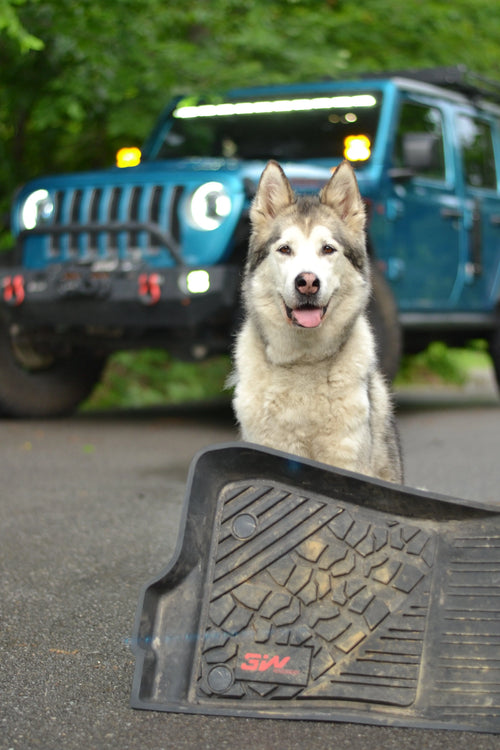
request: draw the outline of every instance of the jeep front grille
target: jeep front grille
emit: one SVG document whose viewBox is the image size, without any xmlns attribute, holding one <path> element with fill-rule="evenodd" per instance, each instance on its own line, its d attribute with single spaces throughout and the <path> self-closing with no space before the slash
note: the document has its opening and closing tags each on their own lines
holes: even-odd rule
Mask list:
<svg viewBox="0 0 500 750">
<path fill-rule="evenodd" d="M 181 262 L 179 247 L 179 227 L 177 211 L 183 188 L 179 186 L 147 185 L 61 189 L 54 194 L 54 225 L 41 227 L 35 232 L 49 235 L 49 256 L 52 261 L 66 261 L 72 259 L 79 262 L 91 262 L 98 259 L 135 260 L 156 258 L 168 264 L 174 261 Z"/>
</svg>

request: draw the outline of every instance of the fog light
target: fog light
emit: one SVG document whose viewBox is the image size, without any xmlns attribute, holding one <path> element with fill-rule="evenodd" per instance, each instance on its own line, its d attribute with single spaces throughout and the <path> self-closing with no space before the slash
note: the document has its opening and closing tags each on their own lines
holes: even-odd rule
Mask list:
<svg viewBox="0 0 500 750">
<path fill-rule="evenodd" d="M 371 143 L 369 137 L 359 134 L 361 135 L 347 136 L 344 140 L 344 157 L 350 161 L 365 161 L 369 159 L 371 155 Z"/>
<path fill-rule="evenodd" d="M 186 280 L 187 291 L 192 294 L 199 294 L 207 292 L 210 288 L 210 277 L 208 272 L 202 269 L 190 271 L 187 275 Z"/>
<path fill-rule="evenodd" d="M 124 147 L 119 150 L 116 155 L 116 165 L 121 168 L 124 168 L 136 166 L 140 164 L 141 158 L 141 151 L 136 147 Z"/>
</svg>

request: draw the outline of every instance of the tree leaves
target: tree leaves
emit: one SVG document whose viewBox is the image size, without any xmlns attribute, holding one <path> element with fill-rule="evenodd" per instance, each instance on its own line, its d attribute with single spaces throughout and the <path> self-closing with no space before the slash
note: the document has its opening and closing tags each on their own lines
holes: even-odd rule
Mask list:
<svg viewBox="0 0 500 750">
<path fill-rule="evenodd" d="M 25 53 L 31 50 L 39 50 L 43 49 L 43 41 L 29 33 L 22 24 L 16 11 L 16 6 L 22 5 L 27 0 L 0 0 L 0 34 L 3 32 L 18 44 L 21 53 Z"/>
</svg>

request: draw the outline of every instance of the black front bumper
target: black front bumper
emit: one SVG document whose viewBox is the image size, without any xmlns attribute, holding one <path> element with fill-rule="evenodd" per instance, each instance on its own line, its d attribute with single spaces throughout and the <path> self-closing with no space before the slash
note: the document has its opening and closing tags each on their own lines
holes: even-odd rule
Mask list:
<svg viewBox="0 0 500 750">
<path fill-rule="evenodd" d="M 19 267 L 0 269 L 0 288 L 2 313 L 9 321 L 29 328 L 52 327 L 65 328 L 86 327 L 136 329 L 158 329 L 195 328 L 232 317 L 238 301 L 241 268 L 234 265 L 219 265 L 206 268 L 179 266 L 164 268 L 129 268 L 124 265 L 108 269 L 104 263 L 91 266 L 54 265 L 42 270 L 29 270 Z M 193 270 L 206 272 L 208 288 L 200 292 L 189 290 L 188 277 Z"/>
</svg>

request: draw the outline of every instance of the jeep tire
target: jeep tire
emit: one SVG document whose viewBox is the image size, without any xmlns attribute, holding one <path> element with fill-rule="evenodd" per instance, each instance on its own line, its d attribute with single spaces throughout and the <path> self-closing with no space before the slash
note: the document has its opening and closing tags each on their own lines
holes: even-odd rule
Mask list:
<svg viewBox="0 0 500 750">
<path fill-rule="evenodd" d="M 105 362 L 105 358 L 97 358 L 86 352 L 72 352 L 70 356 L 62 358 L 46 355 L 38 355 L 35 349 L 21 351 L 17 348 L 10 335 L 4 321 L 0 318 L 0 414 L 6 416 L 39 418 L 59 416 L 70 413 L 88 396 L 100 377 Z"/>
<path fill-rule="evenodd" d="M 497 321 L 495 330 L 489 340 L 489 352 L 492 360 L 498 388 L 500 391 L 500 307 L 497 310 Z"/>
<path fill-rule="evenodd" d="M 372 265 L 372 294 L 368 309 L 368 315 L 376 340 L 380 368 L 390 383 L 395 377 L 399 368 L 402 351 L 402 332 L 398 317 L 397 307 L 391 290 L 385 278 L 375 265 Z"/>
</svg>

